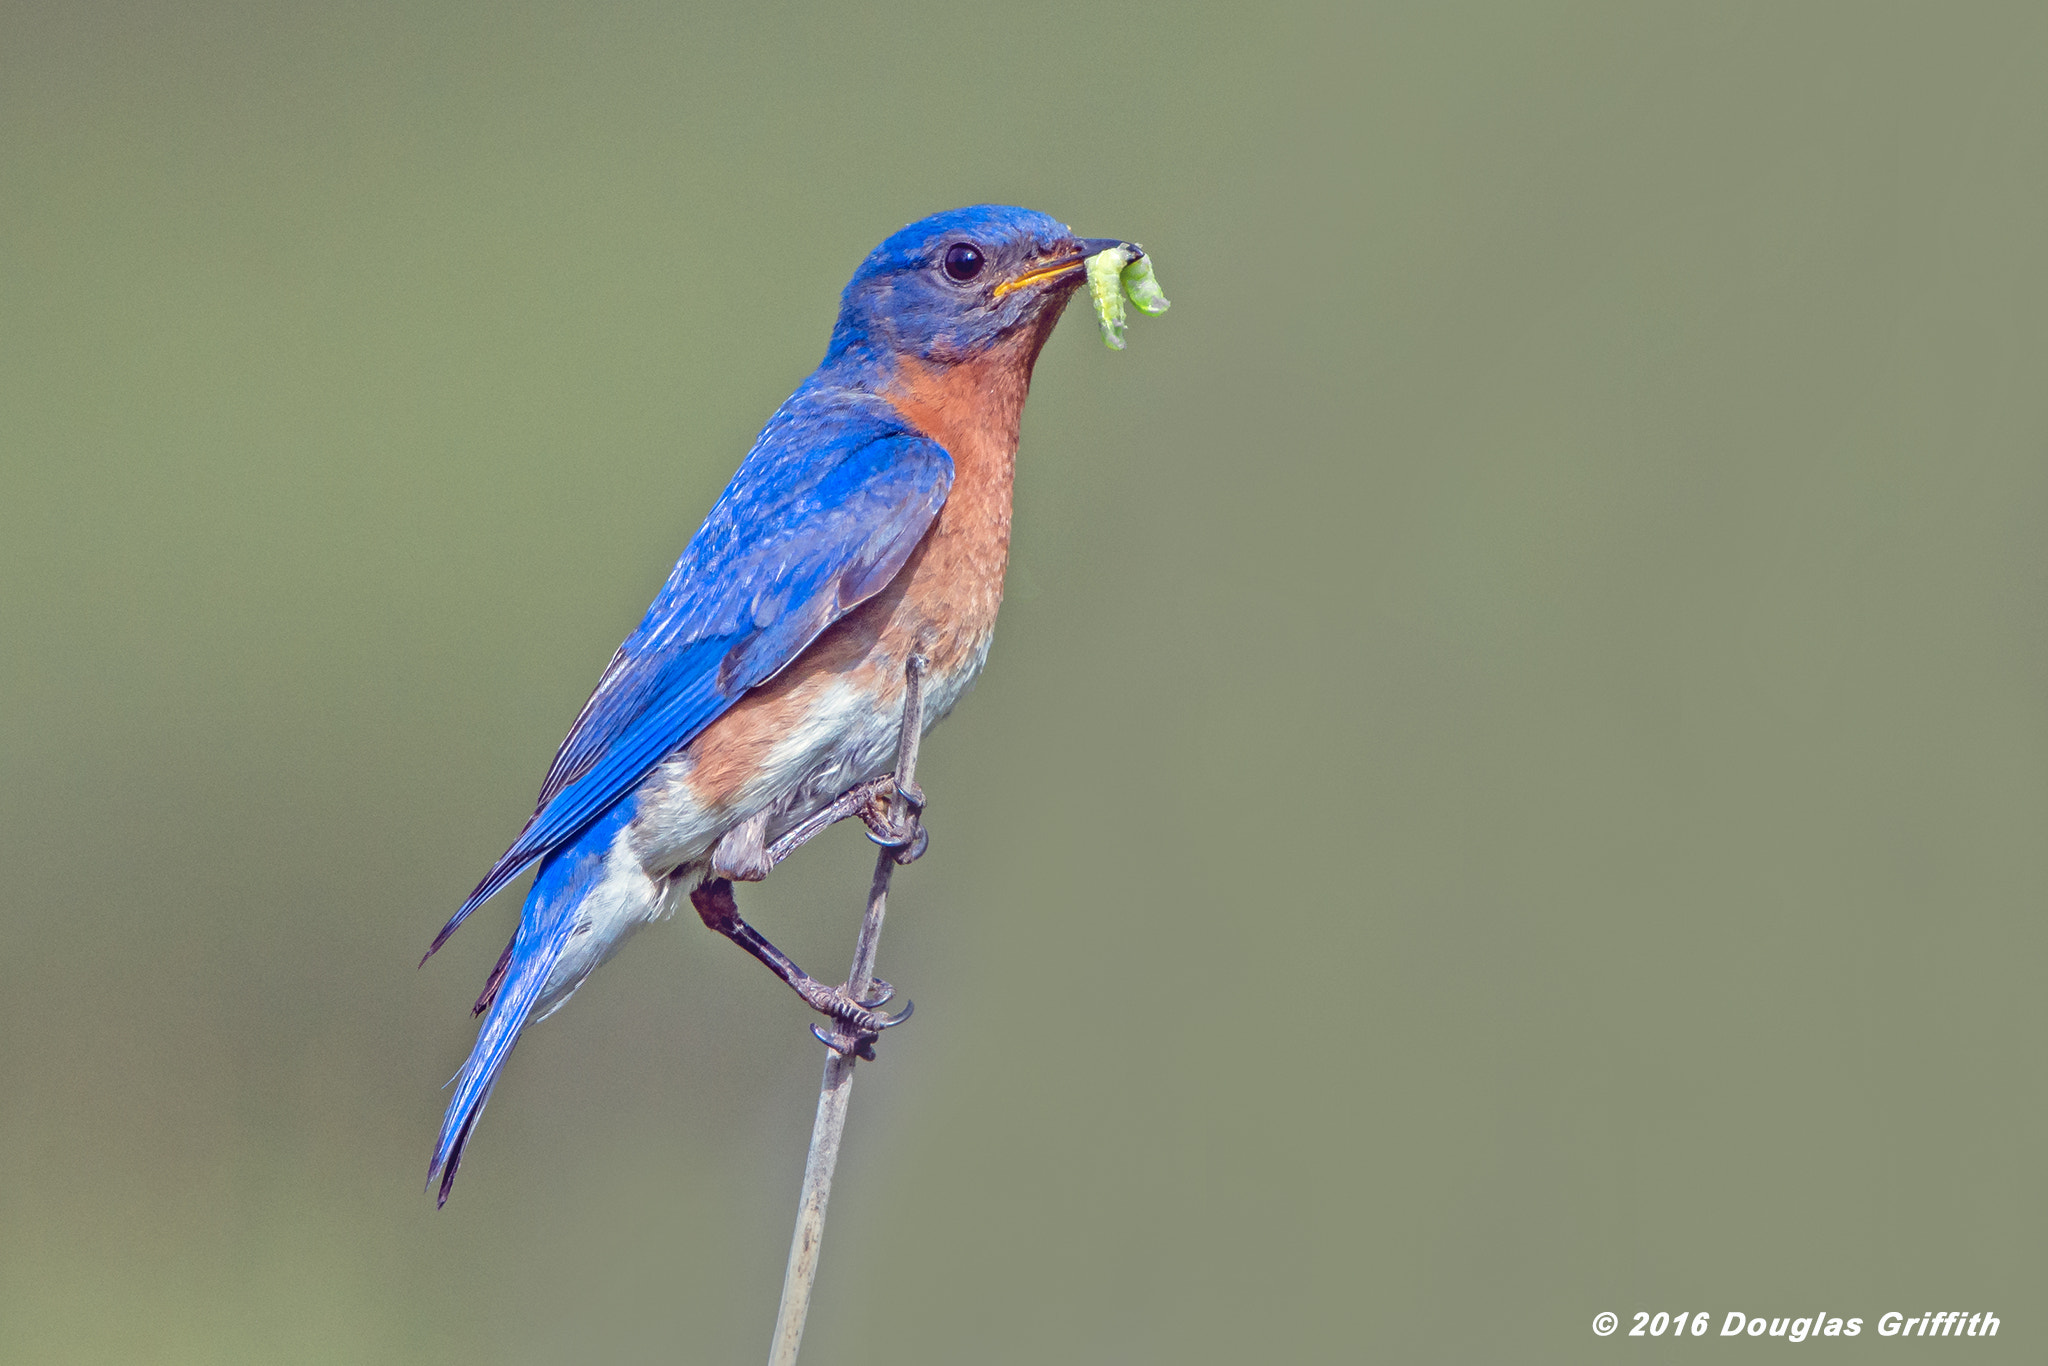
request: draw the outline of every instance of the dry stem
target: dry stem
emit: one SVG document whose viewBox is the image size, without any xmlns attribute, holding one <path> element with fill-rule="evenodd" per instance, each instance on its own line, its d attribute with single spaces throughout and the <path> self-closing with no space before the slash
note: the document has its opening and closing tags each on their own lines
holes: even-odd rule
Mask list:
<svg viewBox="0 0 2048 1366">
<path fill-rule="evenodd" d="M 844 1130 L 857 1058 L 852 1051 L 828 1049 L 792 1242 L 771 1347 L 770 1366 L 794 1366 L 805 1327 L 834 1172 Z M 871 989 L 878 942 L 898 849 L 884 847 L 878 853 L 867 904 L 845 990 L 853 1000 L 864 1000 Z M 922 685 L 926 661 L 914 655 L 908 663 L 896 772 L 899 785 L 914 788 L 914 772 L 922 726 Z M 898 825 L 909 818 L 908 802 L 898 794 L 893 807 Z"/>
</svg>

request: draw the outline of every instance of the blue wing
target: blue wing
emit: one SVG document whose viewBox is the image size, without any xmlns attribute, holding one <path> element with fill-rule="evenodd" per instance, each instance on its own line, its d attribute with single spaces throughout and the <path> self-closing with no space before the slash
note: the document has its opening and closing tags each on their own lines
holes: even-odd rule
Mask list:
<svg viewBox="0 0 2048 1366">
<path fill-rule="evenodd" d="M 829 625 L 890 583 L 924 535 L 950 491 L 954 467 L 945 449 L 906 428 L 893 410 L 876 400 L 799 392 L 770 423 L 679 561 L 642 622 L 616 653 L 554 759 L 529 824 L 433 941 L 430 957 L 477 906 L 632 790 L 663 758 L 698 735 L 745 693 L 773 676 Z"/>
</svg>

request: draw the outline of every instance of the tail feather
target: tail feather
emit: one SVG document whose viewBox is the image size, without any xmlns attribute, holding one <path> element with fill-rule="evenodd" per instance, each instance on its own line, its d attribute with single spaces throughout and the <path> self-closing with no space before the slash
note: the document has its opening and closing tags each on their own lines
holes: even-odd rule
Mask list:
<svg viewBox="0 0 2048 1366">
<path fill-rule="evenodd" d="M 495 999 L 509 969 L 517 942 L 516 933 L 501 954 L 488 976 L 484 987 L 472 1009 L 472 1015 L 481 1015 L 487 1010 Z"/>
<path fill-rule="evenodd" d="M 581 838 L 546 859 L 525 903 L 517 933 L 494 969 L 479 1006 L 488 1008 L 471 1053 L 457 1076 L 428 1173 L 429 1191 L 439 1179 L 437 1206 L 446 1202 L 465 1149 L 504 1064 L 534 1010 L 577 923 L 577 909 L 602 871 L 604 854 L 619 821 L 599 820 Z"/>
<path fill-rule="evenodd" d="M 440 1175 L 439 1203 L 445 1203 L 466 1143 L 489 1098 L 498 1074 L 534 1007 L 566 941 L 571 917 L 547 915 L 547 905 L 537 917 L 535 902 L 544 898 L 545 886 L 537 883 L 514 941 L 513 952 L 504 983 L 485 1018 L 472 1051 L 457 1077 L 428 1174 L 429 1184 Z"/>
<path fill-rule="evenodd" d="M 482 1112 L 489 1094 L 487 1089 L 484 1096 L 466 1116 L 452 1143 L 448 1147 L 445 1163 L 441 1166 L 436 1208 L 444 1207 L 451 1191 L 468 1138 Z M 430 1166 L 429 1189 L 433 1188 L 435 1170 Z"/>
</svg>

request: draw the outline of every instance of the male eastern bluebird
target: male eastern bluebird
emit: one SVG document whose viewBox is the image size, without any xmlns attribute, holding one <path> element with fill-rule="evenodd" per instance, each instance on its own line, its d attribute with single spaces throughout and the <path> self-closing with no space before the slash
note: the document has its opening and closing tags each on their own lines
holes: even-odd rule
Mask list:
<svg viewBox="0 0 2048 1366">
<path fill-rule="evenodd" d="M 474 1008 L 486 1018 L 457 1078 L 428 1174 L 445 1204 L 465 1146 L 524 1024 L 554 1011 L 639 925 L 668 914 L 685 888 L 704 922 L 755 955 L 862 1048 L 896 1018 L 878 1013 L 888 987 L 864 1002 L 808 976 L 738 915 L 731 879 L 760 880 L 786 852 L 840 816 L 861 815 L 880 840 L 922 848 L 922 831 L 891 818 L 891 798 L 922 804 L 916 790 L 898 791 L 888 775 L 913 657 L 924 661 L 924 725 L 946 716 L 984 665 L 1003 588 L 1020 417 L 1035 360 L 1093 255 L 1121 242 L 1078 238 L 1048 215 L 988 204 L 942 213 L 897 231 L 870 254 L 847 285 L 823 363 L 772 416 L 642 620 L 610 661 L 547 772 L 532 819 L 432 943 L 430 957 L 473 910 L 535 862 L 539 867 L 516 930 Z"/>
</svg>

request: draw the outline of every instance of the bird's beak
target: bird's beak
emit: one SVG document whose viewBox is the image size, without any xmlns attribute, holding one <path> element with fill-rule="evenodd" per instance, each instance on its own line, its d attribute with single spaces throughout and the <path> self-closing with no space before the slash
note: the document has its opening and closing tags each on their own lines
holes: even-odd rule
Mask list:
<svg viewBox="0 0 2048 1366">
<path fill-rule="evenodd" d="M 1134 258 L 1144 255 L 1141 249 L 1117 239 L 1075 239 L 1072 249 L 1056 257 L 1031 267 L 1018 275 L 994 286 L 993 296 L 999 299 L 1018 289 L 1064 282 L 1077 278 L 1090 257 L 1113 248 L 1124 247 L 1134 252 Z"/>
<path fill-rule="evenodd" d="M 1143 250 L 1135 244 L 1122 241 L 1118 239 L 1078 239 L 1077 244 L 1080 258 L 1084 261 L 1088 258 L 1107 250 L 1119 247 L 1124 247 L 1132 252 L 1134 261 L 1144 255 Z"/>
</svg>

